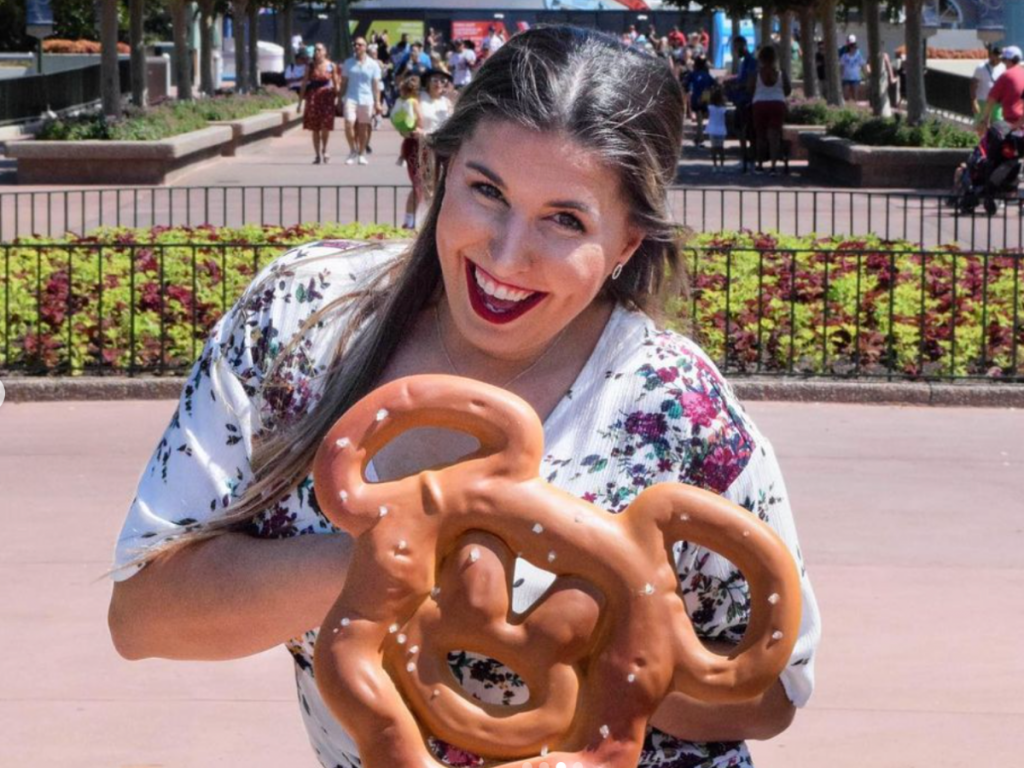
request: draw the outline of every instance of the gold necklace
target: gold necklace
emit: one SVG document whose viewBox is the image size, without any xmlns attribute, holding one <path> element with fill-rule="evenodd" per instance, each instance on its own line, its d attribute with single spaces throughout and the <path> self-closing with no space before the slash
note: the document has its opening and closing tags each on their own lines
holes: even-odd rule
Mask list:
<svg viewBox="0 0 1024 768">
<path fill-rule="evenodd" d="M 544 352 L 525 368 L 503 383 L 497 386 L 503 389 L 507 389 L 511 385 L 536 367 L 558 344 L 568 329 L 568 325 L 563 328 Z M 461 376 L 449 353 L 443 338 L 439 305 L 438 301 L 434 307 L 436 333 L 442 352 L 449 367 L 454 374 Z"/>
</svg>

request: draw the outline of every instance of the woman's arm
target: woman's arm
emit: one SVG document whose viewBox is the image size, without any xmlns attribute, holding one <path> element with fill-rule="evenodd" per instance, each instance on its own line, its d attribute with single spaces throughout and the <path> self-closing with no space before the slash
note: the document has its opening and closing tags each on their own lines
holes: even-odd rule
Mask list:
<svg viewBox="0 0 1024 768">
<path fill-rule="evenodd" d="M 241 533 L 229 533 L 191 545 L 154 561 L 126 581 L 116 582 L 107 617 L 115 649 L 130 661 L 154 657 L 187 660 L 218 660 L 239 658 L 267 650 L 318 626 L 342 591 L 350 557 L 351 539 L 344 534 L 305 535 L 287 539 L 258 539 Z"/>
</svg>

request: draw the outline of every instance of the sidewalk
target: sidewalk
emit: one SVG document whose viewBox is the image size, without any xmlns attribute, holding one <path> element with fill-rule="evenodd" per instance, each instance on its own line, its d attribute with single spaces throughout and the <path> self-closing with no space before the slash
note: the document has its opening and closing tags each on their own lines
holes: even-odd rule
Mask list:
<svg viewBox="0 0 1024 768">
<path fill-rule="evenodd" d="M 1024 446 L 1024 411 L 757 403 L 748 408 L 779 454 L 801 533 L 801 542 L 822 611 L 825 632 L 817 665 L 818 691 L 790 730 L 772 742 L 752 744 L 758 768 L 952 768 L 1019 764 L 1024 748 L 1024 557 Z M 174 401 L 5 404 L 0 410 L 0 471 L 7 544 L 0 553 L 0 723 L 0 766 L 14 768 L 208 768 L 312 768 L 317 764 L 300 722 L 288 654 L 282 650 L 218 664 L 119 660 L 110 644 L 104 620 L 110 587 L 101 577 L 140 473 L 173 411 Z"/>
</svg>

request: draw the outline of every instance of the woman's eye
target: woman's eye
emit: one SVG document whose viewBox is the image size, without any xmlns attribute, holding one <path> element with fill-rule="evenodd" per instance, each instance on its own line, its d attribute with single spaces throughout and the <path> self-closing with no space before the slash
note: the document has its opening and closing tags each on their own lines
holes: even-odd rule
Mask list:
<svg viewBox="0 0 1024 768">
<path fill-rule="evenodd" d="M 499 189 L 490 183 L 482 182 L 477 182 L 471 185 L 473 189 L 485 197 L 495 200 L 502 200 L 503 197 Z"/>
<path fill-rule="evenodd" d="M 554 219 L 559 225 L 577 232 L 584 232 L 585 228 L 580 220 L 574 215 L 562 212 L 555 215 Z"/>
</svg>

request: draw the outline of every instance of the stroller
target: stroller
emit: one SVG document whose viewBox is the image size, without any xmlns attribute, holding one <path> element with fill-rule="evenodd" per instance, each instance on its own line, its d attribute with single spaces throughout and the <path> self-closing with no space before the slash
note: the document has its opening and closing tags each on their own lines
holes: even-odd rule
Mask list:
<svg viewBox="0 0 1024 768">
<path fill-rule="evenodd" d="M 961 214 L 972 213 L 981 202 L 987 214 L 992 217 L 997 211 L 1000 200 L 1017 199 L 1022 155 L 1024 151 L 1024 137 L 1011 133 L 1009 123 L 1000 121 L 990 126 L 966 163 L 958 171 L 954 192 L 949 203 Z"/>
</svg>

